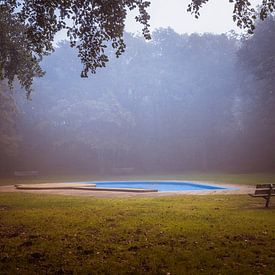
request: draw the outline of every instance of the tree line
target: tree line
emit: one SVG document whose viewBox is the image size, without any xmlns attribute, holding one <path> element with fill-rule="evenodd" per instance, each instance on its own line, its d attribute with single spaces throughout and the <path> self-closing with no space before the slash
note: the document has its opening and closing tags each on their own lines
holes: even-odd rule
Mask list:
<svg viewBox="0 0 275 275">
<path fill-rule="evenodd" d="M 2 173 L 9 173 L 13 170 L 37 170 L 45 172 L 71 172 L 112 173 L 122 171 L 125 167 L 136 173 L 195 171 L 274 171 L 275 130 L 274 123 L 274 87 L 273 82 L 274 56 L 272 31 L 275 25 L 274 20 L 271 16 L 263 23 L 259 23 L 254 35 L 247 39 L 240 40 L 228 35 L 199 34 L 181 35 L 170 29 L 160 29 L 152 33 L 152 40 L 148 42 L 137 36 L 126 34 L 124 38 L 128 49 L 119 59 L 111 58 L 108 66 L 89 79 L 79 79 L 80 65 L 77 60 L 77 54 L 66 42 L 60 43 L 54 54 L 45 58 L 41 65 L 47 73 L 44 77 L 35 81 L 31 102 L 25 100 L 21 93 L 16 91 L 13 97 L 8 93 L 0 93 L 9 104 L 1 105 L 2 112 L 6 117 L 16 105 L 17 110 L 16 115 L 10 116 L 10 120 L 16 127 L 10 123 L 10 127 L 4 125 L 1 118 L 1 125 L 10 140 L 0 143 L 2 155 L 0 159 Z M 106 53 L 110 56 L 114 56 L 114 50 L 110 47 Z"/>
</svg>

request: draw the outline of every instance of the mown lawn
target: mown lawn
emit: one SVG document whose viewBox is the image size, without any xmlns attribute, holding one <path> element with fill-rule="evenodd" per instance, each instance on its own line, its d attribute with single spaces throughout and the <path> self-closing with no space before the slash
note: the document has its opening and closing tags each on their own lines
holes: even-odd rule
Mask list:
<svg viewBox="0 0 275 275">
<path fill-rule="evenodd" d="M 185 196 L 154 198 L 103 199 L 87 197 L 55 196 L 19 193 L 0 193 L 0 274 L 7 274 L 153 274 L 275 274 L 275 200 L 272 201 L 270 209 L 263 209 L 264 201 L 244 195 L 210 196 Z"/>
</svg>

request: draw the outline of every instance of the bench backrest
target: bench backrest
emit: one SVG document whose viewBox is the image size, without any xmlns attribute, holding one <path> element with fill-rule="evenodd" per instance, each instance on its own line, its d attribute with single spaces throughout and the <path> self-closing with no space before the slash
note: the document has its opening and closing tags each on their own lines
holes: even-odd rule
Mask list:
<svg viewBox="0 0 275 275">
<path fill-rule="evenodd" d="M 259 194 L 266 195 L 264 194 L 268 195 L 271 194 L 272 196 L 275 195 L 275 184 L 257 184 L 256 187 L 255 191 L 255 195 L 261 195 Z"/>
</svg>

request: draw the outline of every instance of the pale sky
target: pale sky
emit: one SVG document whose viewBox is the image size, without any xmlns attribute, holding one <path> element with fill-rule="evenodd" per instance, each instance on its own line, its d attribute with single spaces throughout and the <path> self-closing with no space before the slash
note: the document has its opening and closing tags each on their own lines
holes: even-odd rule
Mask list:
<svg viewBox="0 0 275 275">
<path fill-rule="evenodd" d="M 199 19 L 195 19 L 194 16 L 187 12 L 187 7 L 191 0 L 148 0 L 152 3 L 148 11 L 151 16 L 150 23 L 152 32 L 155 28 L 166 27 L 170 27 L 179 33 L 191 33 L 196 32 L 201 33 L 206 32 L 221 33 L 225 33 L 233 29 L 238 32 L 241 32 L 233 21 L 232 14 L 234 5 L 227 0 L 210 0 L 201 10 Z M 134 33 L 137 33 L 141 31 L 140 24 L 136 23 L 134 19 L 134 13 L 132 12 L 128 17 L 126 23 L 126 31 Z M 258 0 L 252 0 L 253 6 L 262 1 Z"/>
<path fill-rule="evenodd" d="M 195 32 L 199 33 L 210 32 L 219 34 L 228 32 L 232 29 L 238 33 L 242 32 L 233 21 L 232 17 L 233 7 L 234 5 L 227 0 L 210 0 L 201 10 L 199 19 L 195 19 L 193 15 L 186 11 L 187 7 L 191 0 L 147 0 L 151 2 L 151 5 L 148 11 L 151 17 L 150 20 L 150 29 L 152 33 L 157 28 L 164 27 L 162 28 L 170 27 L 179 33 L 187 33 L 189 34 Z M 141 25 L 136 22 L 134 18 L 136 12 L 129 12 L 126 22 L 126 31 L 133 33 L 141 33 Z M 66 39 L 66 31 L 61 31 L 56 35 L 55 42 Z M 263 0 L 250 0 L 250 1 L 254 7 Z"/>
</svg>

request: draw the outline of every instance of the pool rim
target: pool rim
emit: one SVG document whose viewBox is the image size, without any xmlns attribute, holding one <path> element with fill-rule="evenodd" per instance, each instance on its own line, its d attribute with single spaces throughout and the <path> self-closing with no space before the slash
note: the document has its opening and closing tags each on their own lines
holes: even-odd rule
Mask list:
<svg viewBox="0 0 275 275">
<path fill-rule="evenodd" d="M 73 182 L 76 183 L 88 184 L 107 183 L 111 183 L 126 182 L 124 183 L 131 182 L 146 182 L 150 183 L 150 182 L 154 183 L 157 182 L 162 183 L 166 183 L 170 182 L 190 184 L 190 185 L 205 186 L 218 187 L 216 188 L 203 189 L 199 189 L 171 190 L 159 190 L 157 191 L 163 193 L 166 192 L 170 193 L 173 192 L 186 192 L 190 191 L 194 192 L 213 191 L 222 191 L 222 190 L 226 191 L 230 191 L 239 190 L 239 188 L 226 186 L 228 187 L 221 186 L 219 183 L 215 183 L 207 181 L 198 181 L 170 180 L 114 180 L 116 181 L 108 180 L 101 180 L 99 181 L 95 180 L 93 181 Z M 123 189 L 123 188 L 127 189 L 131 189 L 131 187 L 118 187 L 119 189 Z M 142 189 L 146 190 L 145 188 L 140 188 L 138 189 Z M 227 182 L 226 185 L 230 185 Z M 105 188 L 109 188 L 111 187 L 107 187 Z M 224 184 L 226 183 L 221 183 Z"/>
</svg>

